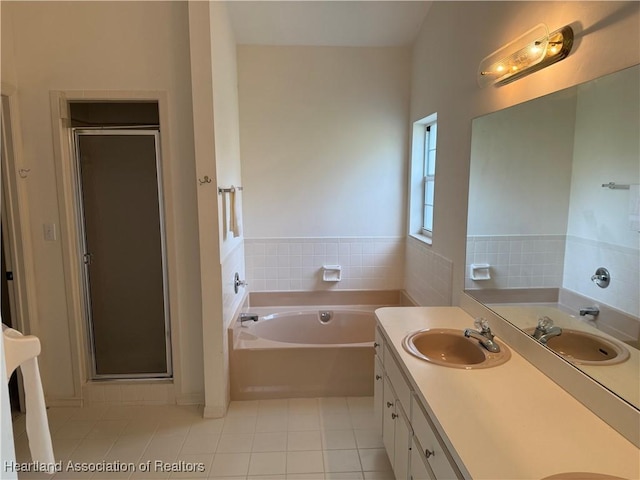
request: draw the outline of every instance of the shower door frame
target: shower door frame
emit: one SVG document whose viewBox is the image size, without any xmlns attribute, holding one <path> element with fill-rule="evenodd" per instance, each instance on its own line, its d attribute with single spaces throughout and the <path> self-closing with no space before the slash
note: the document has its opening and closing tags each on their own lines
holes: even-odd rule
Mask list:
<svg viewBox="0 0 640 480">
<path fill-rule="evenodd" d="M 110 380 L 173 379 L 173 373 L 171 330 L 171 320 L 170 315 L 168 262 L 166 234 L 161 148 L 159 127 L 108 126 L 110 127 L 83 127 L 71 128 L 73 165 L 75 178 L 76 217 L 78 221 L 77 229 L 78 235 L 78 247 L 82 257 L 81 262 L 82 266 L 81 279 L 83 289 L 82 296 L 84 319 L 84 324 L 87 330 L 87 340 L 90 357 L 91 380 Z M 90 262 L 85 261 L 88 255 L 82 185 L 79 141 L 81 136 L 97 136 L 95 135 L 116 136 L 153 136 L 158 194 L 163 292 L 165 354 L 167 367 L 166 372 L 156 373 L 112 374 L 97 374 L 97 367 L 93 326 L 89 274 L 89 268 Z"/>
</svg>

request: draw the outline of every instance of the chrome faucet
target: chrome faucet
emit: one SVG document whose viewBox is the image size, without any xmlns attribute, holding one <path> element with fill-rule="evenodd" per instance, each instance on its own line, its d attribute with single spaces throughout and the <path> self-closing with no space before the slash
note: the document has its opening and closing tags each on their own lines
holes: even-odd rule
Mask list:
<svg viewBox="0 0 640 480">
<path fill-rule="evenodd" d="M 246 313 L 240 313 L 239 317 L 240 319 L 240 324 L 243 325 L 245 321 L 246 322 L 250 321 L 257 322 L 259 318 L 260 317 L 256 314 Z"/>
<path fill-rule="evenodd" d="M 595 317 L 599 315 L 600 312 L 598 307 L 594 306 L 592 307 L 588 307 L 580 308 L 579 310 L 579 314 L 580 316 L 591 315 Z"/>
<path fill-rule="evenodd" d="M 558 336 L 562 334 L 562 330 L 559 326 L 554 326 L 552 319 L 546 316 L 545 316 L 538 319 L 538 323 L 536 328 L 532 336 L 542 344 L 546 345 L 549 339 L 555 336 Z"/>
<path fill-rule="evenodd" d="M 480 344 L 489 351 L 493 353 L 500 352 L 500 346 L 493 340 L 494 336 L 492 333 L 487 320 L 481 317 L 474 320 L 474 325 L 479 330 L 475 330 L 468 328 L 464 330 L 464 336 L 468 338 L 473 338 L 479 341 Z"/>
</svg>

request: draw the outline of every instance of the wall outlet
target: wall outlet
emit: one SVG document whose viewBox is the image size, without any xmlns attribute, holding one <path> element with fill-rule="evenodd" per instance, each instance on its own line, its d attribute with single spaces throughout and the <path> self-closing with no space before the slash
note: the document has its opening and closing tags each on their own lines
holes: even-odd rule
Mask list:
<svg viewBox="0 0 640 480">
<path fill-rule="evenodd" d="M 55 241 L 57 240 L 56 229 L 56 224 L 52 223 L 45 223 L 43 225 L 44 237 L 45 241 Z"/>
</svg>

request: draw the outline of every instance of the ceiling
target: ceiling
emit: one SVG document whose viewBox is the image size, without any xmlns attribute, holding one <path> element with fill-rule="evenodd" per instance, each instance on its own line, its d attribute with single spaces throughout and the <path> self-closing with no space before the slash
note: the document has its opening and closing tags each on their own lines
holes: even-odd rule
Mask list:
<svg viewBox="0 0 640 480">
<path fill-rule="evenodd" d="M 379 47 L 390 46 L 408 46 L 413 44 L 432 1 L 373 1 L 369 0 L 349 1 L 332 0 L 316 1 L 263 1 L 231 1 L 227 4 L 237 43 L 243 45 L 273 45 Z"/>
</svg>

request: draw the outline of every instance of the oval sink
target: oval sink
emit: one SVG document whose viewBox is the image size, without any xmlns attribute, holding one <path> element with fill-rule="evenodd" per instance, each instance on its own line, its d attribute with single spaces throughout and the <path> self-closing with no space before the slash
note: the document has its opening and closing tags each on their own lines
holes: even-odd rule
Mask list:
<svg viewBox="0 0 640 480">
<path fill-rule="evenodd" d="M 626 480 L 620 477 L 605 474 L 586 472 L 568 472 L 564 473 L 556 474 L 543 478 L 542 480 Z"/>
<path fill-rule="evenodd" d="M 599 365 L 603 366 L 621 363 L 629 358 L 629 352 L 623 345 L 600 336 L 583 331 L 568 329 L 563 329 L 561 335 L 550 338 L 547 343 L 548 347 L 555 352 L 564 357 L 572 363 L 586 365 Z"/>
<path fill-rule="evenodd" d="M 491 353 L 479 344 L 477 340 L 466 338 L 461 330 L 447 329 L 426 329 L 411 333 L 404 338 L 403 345 L 406 351 L 416 357 L 431 363 L 454 368 L 471 369 L 489 368 L 506 362 L 511 356 L 510 350 L 502 343 L 494 340 L 500 347 L 500 352 Z"/>
</svg>

